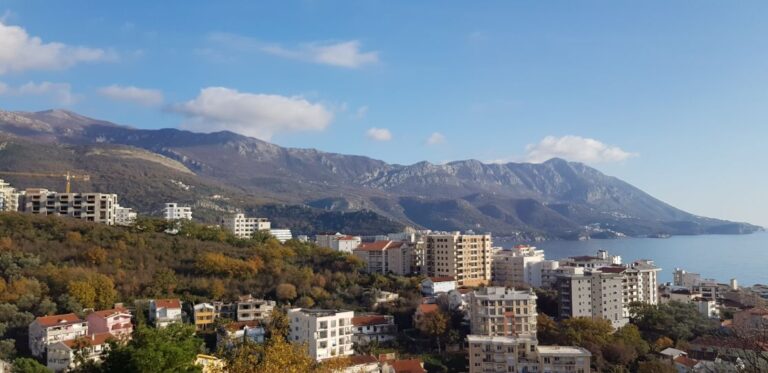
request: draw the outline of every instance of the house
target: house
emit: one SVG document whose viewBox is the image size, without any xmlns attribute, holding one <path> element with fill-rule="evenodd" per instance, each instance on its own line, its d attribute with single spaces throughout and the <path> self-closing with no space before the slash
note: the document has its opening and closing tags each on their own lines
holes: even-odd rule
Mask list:
<svg viewBox="0 0 768 373">
<path fill-rule="evenodd" d="M 201 303 L 193 306 L 193 319 L 196 330 L 202 330 L 206 329 L 211 326 L 214 322 L 216 317 L 216 310 L 213 304 L 209 303 Z"/>
<path fill-rule="evenodd" d="M 237 314 L 237 303 L 227 303 L 220 301 L 214 301 L 212 304 L 214 307 L 215 318 L 222 318 L 232 320 L 236 320 Z"/>
<path fill-rule="evenodd" d="M 423 362 L 419 359 L 408 359 L 406 360 L 396 360 L 385 362 L 382 367 L 382 373 L 428 373 L 423 367 Z"/>
<path fill-rule="evenodd" d="M 448 276 L 443 276 L 439 277 L 429 277 L 424 279 L 421 283 L 421 289 L 422 293 L 426 296 L 434 296 L 440 293 L 447 293 L 457 288 L 456 282 L 454 277 Z"/>
<path fill-rule="evenodd" d="M 307 344 L 309 356 L 318 362 L 337 357 L 349 356 L 353 355 L 352 342 L 353 330 L 352 319 L 354 315 L 354 311 L 295 308 L 288 311 L 288 318 L 290 322 L 290 330 L 289 341 Z"/>
<path fill-rule="evenodd" d="M 355 355 L 350 357 L 349 358 L 349 364 L 343 371 L 343 373 L 381 373 L 379 362 L 374 356 L 368 355 Z"/>
<path fill-rule="evenodd" d="M 86 360 L 91 361 L 100 361 L 102 354 L 109 347 L 108 342 L 116 337 L 110 333 L 99 333 L 73 339 L 57 342 L 48 346 L 47 357 L 47 367 L 55 372 L 62 372 L 67 371 L 76 367 L 78 363 L 76 356 L 77 353 L 82 353 Z"/>
<path fill-rule="evenodd" d="M 263 320 L 268 319 L 272 311 L 276 305 L 275 301 L 254 298 L 251 294 L 239 297 L 236 303 L 236 321 L 246 321 Z"/>
<path fill-rule="evenodd" d="M 257 343 L 263 343 L 265 339 L 265 329 L 259 321 L 234 322 L 234 321 L 219 327 L 217 331 L 217 348 L 231 348 L 247 340 Z"/>
<path fill-rule="evenodd" d="M 149 306 L 149 321 L 157 327 L 161 328 L 175 322 L 182 322 L 182 316 L 181 301 L 178 299 L 158 299 L 156 300 L 151 300 Z"/>
<path fill-rule="evenodd" d="M 428 304 L 422 303 L 417 307 L 415 312 L 413 318 L 414 325 L 417 325 L 422 319 L 425 315 L 431 313 L 439 311 L 439 306 L 436 304 Z"/>
<path fill-rule="evenodd" d="M 61 341 L 72 340 L 88 335 L 88 326 L 87 322 L 79 318 L 76 314 L 66 314 L 38 317 L 28 326 L 29 346 L 31 354 L 36 357 L 43 357 L 46 350 L 47 346 Z"/>
<path fill-rule="evenodd" d="M 663 350 L 659 352 L 661 359 L 666 361 L 671 362 L 676 358 L 680 356 L 687 356 L 687 353 L 684 351 L 670 347 Z"/>
<path fill-rule="evenodd" d="M 117 307 L 113 309 L 92 312 L 87 316 L 88 334 L 93 335 L 105 333 L 109 333 L 116 337 L 129 338 L 133 332 L 132 315 L 128 309 L 121 307 Z"/>
<path fill-rule="evenodd" d="M 394 317 L 390 315 L 384 315 L 373 314 L 369 315 L 360 315 L 352 318 L 352 324 L 354 328 L 354 333 L 352 339 L 353 343 L 364 345 L 374 341 L 380 343 L 394 340 L 397 332 L 397 327 L 394 321 Z"/>
</svg>

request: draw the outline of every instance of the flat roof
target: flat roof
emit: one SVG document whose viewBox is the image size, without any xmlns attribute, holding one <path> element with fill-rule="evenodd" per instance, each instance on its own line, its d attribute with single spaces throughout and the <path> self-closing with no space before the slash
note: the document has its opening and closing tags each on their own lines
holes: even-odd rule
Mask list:
<svg viewBox="0 0 768 373">
<path fill-rule="evenodd" d="M 584 356 L 591 356 L 590 352 L 584 348 L 572 346 L 537 346 L 538 354 L 549 355 L 561 355 Z"/>
</svg>

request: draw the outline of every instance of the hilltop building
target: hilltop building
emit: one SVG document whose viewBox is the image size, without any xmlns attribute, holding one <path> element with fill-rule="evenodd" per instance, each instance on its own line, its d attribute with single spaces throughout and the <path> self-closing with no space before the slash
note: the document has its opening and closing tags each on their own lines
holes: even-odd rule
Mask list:
<svg viewBox="0 0 768 373">
<path fill-rule="evenodd" d="M 46 351 L 48 346 L 61 341 L 73 340 L 88 335 L 88 325 L 86 321 L 79 318 L 76 314 L 66 314 L 38 317 L 28 326 L 29 344 L 29 348 L 32 355 L 36 357 L 43 357 Z"/>
<path fill-rule="evenodd" d="M 284 243 L 287 241 L 292 239 L 293 237 L 292 233 L 290 229 L 270 229 L 269 232 L 275 238 L 282 243 Z"/>
<path fill-rule="evenodd" d="M 150 300 L 149 307 L 149 320 L 155 327 L 162 328 L 172 323 L 178 323 L 182 322 L 182 310 L 181 301 L 178 299 L 159 299 L 155 300 Z"/>
<path fill-rule="evenodd" d="M 19 193 L 8 183 L 1 179 L 0 180 L 0 212 L 11 212 L 19 210 Z"/>
<path fill-rule="evenodd" d="M 164 216 L 165 220 L 169 221 L 186 220 L 192 220 L 192 211 L 191 207 L 187 206 L 181 206 L 177 203 L 166 203 L 164 210 Z"/>
<path fill-rule="evenodd" d="M 318 246 L 323 247 L 327 247 L 340 252 L 352 253 L 362 242 L 362 238 L 358 236 L 352 236 L 339 233 L 333 234 L 319 234 L 315 236 L 315 241 Z"/>
<path fill-rule="evenodd" d="M 115 225 L 126 226 L 132 226 L 135 222 L 137 218 L 137 213 L 130 208 L 124 207 L 117 205 L 115 208 Z"/>
<path fill-rule="evenodd" d="M 238 238 L 251 238 L 254 233 L 261 231 L 269 231 L 271 227 L 271 224 L 269 220 L 265 218 L 247 217 L 241 213 L 222 218 L 222 227 L 231 232 Z"/>
<path fill-rule="evenodd" d="M 19 209 L 23 212 L 42 215 L 56 215 L 67 216 L 88 221 L 111 225 L 115 225 L 116 211 L 119 206 L 116 194 L 94 193 L 60 193 L 43 189 L 26 189 L 22 195 Z"/>
</svg>

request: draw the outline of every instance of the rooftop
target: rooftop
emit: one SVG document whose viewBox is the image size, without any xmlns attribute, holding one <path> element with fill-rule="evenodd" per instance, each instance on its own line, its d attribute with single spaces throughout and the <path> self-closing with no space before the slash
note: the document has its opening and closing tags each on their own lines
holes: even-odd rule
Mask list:
<svg viewBox="0 0 768 373">
<path fill-rule="evenodd" d="M 96 346 L 104 344 L 110 339 L 116 338 L 110 333 L 100 333 L 88 336 L 70 340 L 62 341 L 67 347 L 72 348 L 79 346 Z"/>
<path fill-rule="evenodd" d="M 421 360 L 417 359 L 409 359 L 407 360 L 396 360 L 391 362 L 390 364 L 395 373 L 428 373 L 422 366 Z"/>
<path fill-rule="evenodd" d="M 44 327 L 48 327 L 60 325 L 65 325 L 78 323 L 82 323 L 86 322 L 73 313 L 68 314 L 55 315 L 38 317 L 37 316 L 36 320 L 38 324 Z"/>
<path fill-rule="evenodd" d="M 383 240 L 378 241 L 361 243 L 359 247 L 354 250 L 357 251 L 380 251 L 390 249 L 399 248 L 403 246 L 404 242 L 399 241 Z"/>
<path fill-rule="evenodd" d="M 299 309 L 293 309 L 290 311 L 295 311 L 303 313 L 307 315 L 318 317 L 324 317 L 333 316 L 340 313 L 354 312 L 349 310 L 345 310 L 317 309 L 308 309 L 303 308 Z"/>
<path fill-rule="evenodd" d="M 364 326 L 385 324 L 389 324 L 392 319 L 384 315 L 363 315 L 357 316 L 352 318 L 352 324 L 355 326 Z"/>
<path fill-rule="evenodd" d="M 441 276 L 437 277 L 429 277 L 429 281 L 430 279 L 433 283 L 438 282 L 451 282 L 455 281 L 455 278 L 451 276 Z"/>
<path fill-rule="evenodd" d="M 350 362 L 352 366 L 356 365 L 371 364 L 378 363 L 378 361 L 375 356 L 367 355 L 355 355 L 349 357 Z"/>
<path fill-rule="evenodd" d="M 96 311 L 91 314 L 94 314 L 100 316 L 98 317 L 106 318 L 114 315 L 121 314 L 125 314 L 130 315 L 130 311 L 127 309 L 121 307 L 107 310 Z"/>
<path fill-rule="evenodd" d="M 156 299 L 154 301 L 157 308 L 181 308 L 181 301 L 178 299 Z"/>
<path fill-rule="evenodd" d="M 537 346 L 537 350 L 540 355 L 557 355 L 561 356 L 565 355 L 572 356 L 591 356 L 590 352 L 584 348 L 572 346 Z"/>
<path fill-rule="evenodd" d="M 419 312 L 422 314 L 426 314 L 438 311 L 440 307 L 436 304 L 420 304 L 417 308 L 417 312 Z"/>
</svg>

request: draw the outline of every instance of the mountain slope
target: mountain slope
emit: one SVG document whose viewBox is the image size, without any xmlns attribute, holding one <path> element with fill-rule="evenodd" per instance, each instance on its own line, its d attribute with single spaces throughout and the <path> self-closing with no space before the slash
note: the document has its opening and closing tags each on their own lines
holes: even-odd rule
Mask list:
<svg viewBox="0 0 768 373">
<path fill-rule="evenodd" d="M 228 132 L 204 134 L 172 129 L 150 130 L 135 129 L 89 118 L 65 111 L 55 110 L 37 113 L 0 112 L 0 131 L 34 141 L 102 148 L 140 148 L 184 167 L 201 180 L 235 189 L 246 195 L 256 195 L 264 199 L 340 212 L 370 210 L 405 224 L 438 229 L 471 229 L 505 235 L 577 237 L 589 231 L 610 230 L 633 235 L 659 234 L 746 233 L 759 228 L 751 225 L 699 217 L 675 208 L 616 178 L 605 175 L 585 165 L 554 159 L 541 164 L 512 163 L 502 164 L 484 164 L 475 160 L 459 161 L 441 165 L 422 162 L 411 165 L 394 165 L 366 157 L 327 153 L 311 149 L 284 148 L 270 143 Z"/>
</svg>

